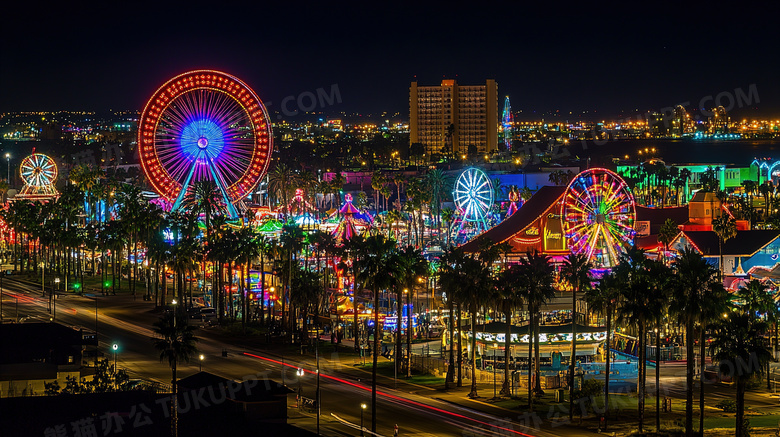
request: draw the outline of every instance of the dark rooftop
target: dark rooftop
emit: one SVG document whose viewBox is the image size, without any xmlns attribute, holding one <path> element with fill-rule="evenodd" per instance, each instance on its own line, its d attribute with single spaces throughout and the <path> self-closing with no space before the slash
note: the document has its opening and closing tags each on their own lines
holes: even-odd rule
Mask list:
<svg viewBox="0 0 780 437">
<path fill-rule="evenodd" d="M 728 240 L 723 243 L 723 255 L 730 256 L 751 256 L 780 236 L 780 230 L 747 230 L 743 231 L 737 231 L 737 236 Z M 712 256 L 720 254 L 719 243 L 717 234 L 713 231 L 684 231 L 683 233 L 696 247 L 705 256 Z"/>
<path fill-rule="evenodd" d="M 503 242 L 531 224 L 565 193 L 566 186 L 542 186 L 531 198 L 526 201 L 524 205 L 508 218 L 460 247 L 467 253 L 473 253 L 478 251 L 483 241 L 489 240 L 496 244 Z"/>
</svg>

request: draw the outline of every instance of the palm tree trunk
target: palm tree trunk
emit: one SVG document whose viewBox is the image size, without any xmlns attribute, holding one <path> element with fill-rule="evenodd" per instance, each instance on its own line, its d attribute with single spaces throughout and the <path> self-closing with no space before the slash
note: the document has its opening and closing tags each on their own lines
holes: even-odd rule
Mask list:
<svg viewBox="0 0 780 437">
<path fill-rule="evenodd" d="M 402 293 L 400 288 L 401 287 L 397 288 L 396 299 L 397 314 L 396 321 L 395 349 L 395 362 L 394 364 L 397 372 L 401 369 L 400 362 L 401 364 L 401 357 L 402 331 L 401 326 L 402 328 Z"/>
<path fill-rule="evenodd" d="M 739 377 L 736 382 L 737 389 L 736 410 L 736 427 L 735 437 L 744 437 L 744 429 L 743 425 L 744 419 L 744 405 L 745 383 L 743 378 Z"/>
<path fill-rule="evenodd" d="M 692 437 L 693 433 L 692 423 L 693 405 L 693 378 L 694 364 L 693 360 L 694 356 L 693 335 L 693 324 L 690 318 L 686 322 L 686 382 L 686 416 L 685 421 L 686 433 L 686 437 Z"/>
<path fill-rule="evenodd" d="M 702 434 L 704 429 L 704 400 L 705 396 L 704 389 L 705 377 L 704 379 L 705 365 L 705 338 L 706 332 L 704 324 L 702 322 L 700 341 L 700 371 L 699 378 L 700 382 L 699 395 L 699 408 L 700 412 L 699 423 L 699 433 Z"/>
<path fill-rule="evenodd" d="M 538 313 L 539 308 L 536 304 L 536 313 L 534 327 L 534 370 L 535 374 L 534 389 L 535 393 L 542 394 L 541 383 L 540 379 L 541 375 L 540 360 L 540 345 L 539 341 L 540 331 L 540 316 Z"/>
<path fill-rule="evenodd" d="M 379 325 L 379 289 L 375 285 L 373 290 L 374 294 L 374 309 L 373 313 L 374 317 L 374 335 L 373 350 L 372 381 L 372 432 L 375 433 L 376 429 L 377 418 L 376 414 L 377 380 L 376 376 L 379 350 L 379 343 L 382 330 Z"/>
<path fill-rule="evenodd" d="M 411 302 L 413 290 L 413 285 L 409 287 L 409 292 L 407 296 L 407 347 L 406 362 L 407 378 L 411 378 L 411 342 L 413 333 L 412 318 L 412 313 Z"/>
<path fill-rule="evenodd" d="M 510 359 L 511 329 L 511 321 L 512 307 L 509 301 L 505 299 L 503 303 L 504 307 L 504 315 L 506 327 L 505 326 L 504 357 L 504 379 L 500 393 L 501 396 L 511 396 L 509 363 Z"/>
<path fill-rule="evenodd" d="M 475 326 L 477 314 L 477 306 L 473 299 L 470 305 L 471 321 L 471 334 L 472 332 L 471 341 L 471 389 L 469 394 L 469 398 L 478 398 L 476 375 L 476 360 L 477 356 L 476 341 L 476 335 Z"/>
<path fill-rule="evenodd" d="M 445 389 L 448 389 L 450 383 L 454 382 L 454 372 L 455 368 L 454 355 L 454 331 L 455 327 L 454 318 L 454 306 L 452 298 L 448 296 L 448 306 L 449 314 L 448 318 L 449 328 L 449 356 L 447 374 L 445 381 Z"/>
<path fill-rule="evenodd" d="M 177 437 L 178 433 L 178 423 L 177 380 L 177 364 L 175 359 L 174 359 L 171 366 L 172 372 L 172 380 L 171 384 L 172 388 L 171 411 L 171 432 L 173 437 Z"/>
<path fill-rule="evenodd" d="M 638 375 L 639 379 L 638 384 L 638 407 L 638 429 L 641 434 L 643 432 L 644 418 L 645 394 L 646 366 L 645 368 L 646 358 L 646 336 L 644 319 L 640 318 L 639 323 L 639 331 L 637 337 L 639 342 L 638 359 Z"/>
<path fill-rule="evenodd" d="M 457 357 L 457 387 L 462 387 L 462 360 L 463 356 L 462 351 L 462 333 L 461 306 L 458 302 L 457 309 L 457 327 L 458 335 L 457 342 L 458 346 Z"/>
<path fill-rule="evenodd" d="M 238 291 L 241 301 L 242 325 L 242 329 L 245 333 L 246 325 L 246 317 L 247 315 L 246 310 L 247 306 L 246 301 L 246 294 L 248 291 L 248 289 L 244 289 L 245 279 L 243 266 L 239 266 L 239 274 L 240 274 Z"/>
<path fill-rule="evenodd" d="M 576 298 L 578 286 L 572 290 L 572 311 L 571 315 L 572 325 L 572 334 L 571 351 L 569 367 L 569 421 L 573 421 L 574 401 L 574 376 L 576 360 L 576 337 L 577 333 L 576 326 Z"/>
<path fill-rule="evenodd" d="M 528 310 L 529 315 L 528 324 L 528 411 L 533 412 L 533 394 L 534 390 L 533 385 L 533 373 L 534 365 L 533 367 L 534 341 L 534 312 L 536 309 L 534 303 L 528 303 Z"/>
<path fill-rule="evenodd" d="M 660 365 L 661 355 L 660 350 L 661 338 L 661 334 L 660 319 L 656 332 L 656 347 L 655 380 L 656 411 L 656 430 L 659 434 L 660 432 Z"/>
<path fill-rule="evenodd" d="M 227 301 L 229 308 L 229 314 L 231 321 L 235 321 L 235 307 L 233 301 L 233 296 L 232 289 L 234 273 L 234 264 L 232 260 L 228 262 L 228 278 L 227 297 Z"/>
<path fill-rule="evenodd" d="M 610 340 L 612 312 L 609 306 L 607 310 L 606 331 L 606 348 L 605 371 L 604 400 L 605 427 L 602 431 L 606 431 L 607 418 L 609 415 L 609 387 L 611 352 L 611 344 Z"/>
</svg>

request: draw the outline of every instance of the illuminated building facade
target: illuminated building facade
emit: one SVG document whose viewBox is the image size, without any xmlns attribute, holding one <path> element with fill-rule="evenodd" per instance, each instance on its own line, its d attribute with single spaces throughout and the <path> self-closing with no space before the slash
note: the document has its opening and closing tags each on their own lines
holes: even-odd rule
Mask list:
<svg viewBox="0 0 780 437">
<path fill-rule="evenodd" d="M 470 145 L 475 145 L 477 153 L 491 153 L 498 148 L 498 88 L 495 80 L 487 80 L 484 85 L 460 85 L 454 80 L 443 80 L 440 86 L 418 86 L 417 82 L 412 82 L 410 89 L 410 143 L 422 143 L 425 147 L 426 153 L 445 153 L 457 155 L 466 154 Z"/>
</svg>

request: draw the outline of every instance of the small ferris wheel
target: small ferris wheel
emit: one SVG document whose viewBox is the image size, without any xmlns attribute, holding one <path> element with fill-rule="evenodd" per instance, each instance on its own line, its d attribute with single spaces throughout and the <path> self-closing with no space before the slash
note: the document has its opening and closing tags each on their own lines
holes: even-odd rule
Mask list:
<svg viewBox="0 0 780 437">
<path fill-rule="evenodd" d="M 479 169 L 471 167 L 462 172 L 456 181 L 454 188 L 453 195 L 454 202 L 461 217 L 460 230 L 463 230 L 465 226 L 470 225 L 479 233 L 488 229 L 488 217 L 494 202 L 494 195 L 493 186 L 489 178 L 485 172 Z"/>
<path fill-rule="evenodd" d="M 52 158 L 43 154 L 33 152 L 33 154 L 25 158 L 20 165 L 20 175 L 24 183 L 24 185 L 19 195 L 30 197 L 43 197 L 56 196 L 57 192 L 55 185 L 58 172 L 56 164 Z"/>
</svg>

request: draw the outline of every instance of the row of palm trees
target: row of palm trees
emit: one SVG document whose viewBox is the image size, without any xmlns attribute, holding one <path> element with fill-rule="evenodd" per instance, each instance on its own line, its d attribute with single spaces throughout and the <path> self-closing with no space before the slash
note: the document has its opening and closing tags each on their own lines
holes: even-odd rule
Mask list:
<svg viewBox="0 0 780 437">
<path fill-rule="evenodd" d="M 714 339 L 710 351 L 723 363 L 748 362 L 758 356 L 758 365 L 736 378 L 740 412 L 744 412 L 744 381 L 763 372 L 770 354 L 767 348 L 769 331 L 765 321 L 776 321 L 777 311 L 765 286 L 754 280 L 732 300 L 719 279 L 718 271 L 700 255 L 686 249 L 671 263 L 649 259 L 642 250 L 634 248 L 624 254 L 619 265 L 600 279 L 591 277 L 591 267 L 585 258 L 574 254 L 567 257 L 560 269 L 554 267 L 549 257 L 530 251 L 515 264 L 496 269 L 497 258 L 484 251 L 469 255 L 455 248 L 443 256 L 439 275 L 449 311 L 449 362 L 447 384 L 453 383 L 457 369 L 457 385 L 461 385 L 461 353 L 456 364 L 454 351 L 462 351 L 460 330 L 465 329 L 461 320 L 461 309 L 468 311 L 472 333 L 479 312 L 491 312 L 504 319 L 506 326 L 505 339 L 511 338 L 512 315 L 521 309 L 528 311 L 524 323 L 529 329 L 529 350 L 528 406 L 532 410 L 535 397 L 541 393 L 539 357 L 539 321 L 544 305 L 555 296 L 556 285 L 572 289 L 572 338 L 576 338 L 577 320 L 576 304 L 578 293 L 586 301 L 590 312 L 604 319 L 607 333 L 606 345 L 612 345 L 611 336 L 616 323 L 638 339 L 638 356 L 660 362 L 661 334 L 667 326 L 679 325 L 684 329 L 687 360 L 686 375 L 686 431 L 693 433 L 694 347 L 698 342 L 700 374 L 704 375 L 704 362 L 708 333 Z M 638 359 L 638 429 L 644 429 L 647 370 L 647 359 Z M 471 397 L 478 397 L 476 382 L 476 336 L 471 335 Z M 610 348 L 606 347 L 604 405 L 609 405 Z M 656 428 L 660 429 L 660 389 L 658 368 L 656 365 Z M 699 430 L 703 429 L 704 413 L 704 388 L 699 384 Z M 574 358 L 569 368 L 570 416 L 573 412 Z M 509 365 L 504 368 L 502 395 L 509 395 Z M 739 322 L 741 332 L 738 345 L 733 339 L 734 321 Z M 656 357 L 650 357 L 646 351 L 651 341 L 655 342 Z M 506 347 L 504 361 L 509 364 L 510 348 Z M 572 357 L 576 357 L 576 342 L 572 342 Z"/>
<path fill-rule="evenodd" d="M 424 215 L 431 217 L 430 221 L 440 235 L 452 219 L 454 211 L 443 208 L 443 204 L 451 198 L 452 179 L 440 169 L 435 169 L 428 172 L 421 178 L 416 177 L 410 178 L 399 172 L 393 175 L 377 170 L 372 173 L 370 186 L 361 187 L 361 191 L 368 192 L 373 191 L 374 212 L 378 220 L 377 224 L 386 228 L 388 235 L 399 222 L 408 223 L 410 237 L 408 241 L 416 246 L 421 247 L 425 244 L 424 238 L 426 234 Z M 310 171 L 297 171 L 283 164 L 278 164 L 268 175 L 268 191 L 271 197 L 271 202 L 276 205 L 278 210 L 286 214 L 317 213 L 313 210 L 317 204 L 317 194 L 321 194 L 323 199 L 330 199 L 329 208 L 338 208 L 342 200 L 341 195 L 345 182 L 344 176 L 337 172 L 330 180 L 319 179 Z M 301 189 L 309 207 L 305 205 L 301 208 L 291 203 L 296 189 Z M 388 215 L 378 214 L 383 209 Z M 396 199 L 391 203 L 390 198 Z"/>
<path fill-rule="evenodd" d="M 672 166 L 668 167 L 660 160 L 651 160 L 627 169 L 622 176 L 631 188 L 638 199 L 643 199 L 642 204 L 657 204 L 662 207 L 668 204 L 680 205 L 686 201 L 684 197 L 686 189 L 692 175 L 689 169 Z"/>
</svg>

